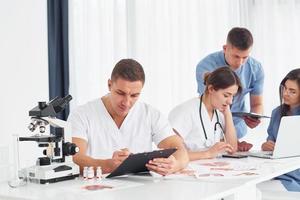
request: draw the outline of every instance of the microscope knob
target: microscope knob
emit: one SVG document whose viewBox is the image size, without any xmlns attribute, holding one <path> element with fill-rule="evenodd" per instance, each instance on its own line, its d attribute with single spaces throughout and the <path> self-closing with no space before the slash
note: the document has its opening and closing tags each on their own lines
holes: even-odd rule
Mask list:
<svg viewBox="0 0 300 200">
<path fill-rule="evenodd" d="M 76 144 L 68 142 L 67 142 L 63 144 L 63 155 L 67 156 L 71 155 L 75 155 L 78 151 L 79 153 L 79 147 L 76 146 Z"/>
</svg>

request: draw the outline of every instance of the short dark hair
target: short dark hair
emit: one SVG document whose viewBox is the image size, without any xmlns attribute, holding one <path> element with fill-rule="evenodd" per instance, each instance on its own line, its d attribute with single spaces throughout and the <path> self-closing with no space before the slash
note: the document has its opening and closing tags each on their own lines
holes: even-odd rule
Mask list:
<svg viewBox="0 0 300 200">
<path fill-rule="evenodd" d="M 225 89 L 231 86 L 236 85 L 238 86 L 238 92 L 236 93 L 240 94 L 242 90 L 242 85 L 240 80 L 236 73 L 228 66 L 224 66 L 217 69 L 212 72 L 209 72 L 204 75 L 204 85 L 206 85 L 206 89 L 205 92 L 207 92 L 207 86 L 211 84 L 214 89 L 214 90 Z"/>
<path fill-rule="evenodd" d="M 145 74 L 143 68 L 140 63 L 133 59 L 122 59 L 116 64 L 111 74 L 111 80 L 114 81 L 118 79 L 119 78 L 133 82 L 136 81 L 141 81 L 144 85 L 145 79 Z"/>
<path fill-rule="evenodd" d="M 233 27 L 229 32 L 227 36 L 227 43 L 233 44 L 232 45 L 240 50 L 246 50 L 250 48 L 253 44 L 253 37 L 251 33 L 248 29 L 240 27 Z"/>
</svg>

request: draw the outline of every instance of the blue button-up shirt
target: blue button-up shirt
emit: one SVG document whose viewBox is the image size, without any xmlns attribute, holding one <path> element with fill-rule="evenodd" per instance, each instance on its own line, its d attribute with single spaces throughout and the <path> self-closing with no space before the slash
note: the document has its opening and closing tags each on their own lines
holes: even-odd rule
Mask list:
<svg viewBox="0 0 300 200">
<path fill-rule="evenodd" d="M 264 73 L 263 69 L 260 63 L 250 56 L 245 63 L 238 68 L 235 72 L 241 80 L 242 86 L 242 91 L 241 95 L 235 97 L 231 109 L 232 112 L 250 112 L 246 107 L 245 97 L 247 94 L 254 95 L 262 95 L 263 91 Z M 198 92 L 201 96 L 205 90 L 204 80 L 203 80 L 205 72 L 210 72 L 214 70 L 223 66 L 228 65 L 225 60 L 224 54 L 223 50 L 209 55 L 199 62 L 196 69 L 196 76 L 198 87 Z M 243 119 L 238 117 L 233 117 L 234 123 L 236 129 L 237 137 L 241 138 L 246 135 L 247 131 L 247 127 Z"/>
</svg>

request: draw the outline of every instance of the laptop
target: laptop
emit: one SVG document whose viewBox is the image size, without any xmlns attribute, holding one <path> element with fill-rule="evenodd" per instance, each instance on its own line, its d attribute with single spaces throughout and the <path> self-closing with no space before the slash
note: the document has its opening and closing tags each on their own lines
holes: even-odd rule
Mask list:
<svg viewBox="0 0 300 200">
<path fill-rule="evenodd" d="M 300 147 L 299 149 L 300 141 L 300 133 L 299 135 L 300 127 L 300 115 L 295 115 L 297 116 L 288 116 L 282 117 L 279 129 L 278 128 L 278 133 L 276 142 L 274 147 L 274 151 L 267 151 L 251 152 L 247 155 L 251 156 L 263 158 L 267 158 L 274 159 L 291 157 L 300 156 Z"/>
</svg>

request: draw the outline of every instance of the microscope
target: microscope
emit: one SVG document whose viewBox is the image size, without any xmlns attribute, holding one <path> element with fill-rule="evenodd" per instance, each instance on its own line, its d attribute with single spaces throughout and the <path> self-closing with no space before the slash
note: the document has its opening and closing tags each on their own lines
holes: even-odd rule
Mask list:
<svg viewBox="0 0 300 200">
<path fill-rule="evenodd" d="M 34 141 L 38 143 L 38 147 L 43 148 L 43 157 L 38 157 L 36 165 L 20 170 L 25 173 L 28 181 L 42 184 L 58 182 L 60 181 L 73 179 L 79 176 L 80 173 L 79 168 L 72 160 L 72 156 L 79 152 L 79 148 L 73 143 L 71 143 L 71 127 L 68 122 L 55 118 L 57 114 L 63 110 L 67 104 L 71 101 L 72 95 L 68 95 L 63 98 L 56 97 L 47 103 L 45 102 L 38 102 L 38 105 L 29 111 L 29 115 L 31 118 L 31 122 L 28 127 L 31 132 L 38 132 L 32 136 L 26 137 L 19 137 L 19 141 Z M 50 133 L 45 133 L 47 125 L 51 128 Z"/>
</svg>

